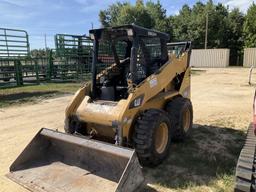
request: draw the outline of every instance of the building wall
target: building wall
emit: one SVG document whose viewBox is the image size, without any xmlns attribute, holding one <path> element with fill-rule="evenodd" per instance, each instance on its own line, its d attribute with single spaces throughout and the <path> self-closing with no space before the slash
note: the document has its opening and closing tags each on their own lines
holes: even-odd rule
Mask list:
<svg viewBox="0 0 256 192">
<path fill-rule="evenodd" d="M 229 62 L 230 50 L 228 49 L 193 49 L 192 52 L 190 62 L 190 66 L 195 67 L 199 67 L 218 68 L 227 67 L 229 66 Z"/>
<path fill-rule="evenodd" d="M 244 53 L 243 66 L 246 67 L 251 67 L 253 65 L 255 68 L 256 66 L 256 48 L 246 48 L 244 49 Z"/>
</svg>

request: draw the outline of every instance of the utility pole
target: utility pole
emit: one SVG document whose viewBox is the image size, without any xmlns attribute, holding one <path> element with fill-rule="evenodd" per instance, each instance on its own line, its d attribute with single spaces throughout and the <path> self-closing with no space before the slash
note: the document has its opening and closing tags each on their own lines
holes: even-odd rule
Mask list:
<svg viewBox="0 0 256 192">
<path fill-rule="evenodd" d="M 91 29 L 94 29 L 94 26 L 92 21 L 91 24 Z"/>
<path fill-rule="evenodd" d="M 207 11 L 206 16 L 206 22 L 205 35 L 205 49 L 207 49 L 208 37 L 208 18 L 209 20 L 208 16 L 209 18 L 208 13 Z"/>
<path fill-rule="evenodd" d="M 47 50 L 47 41 L 46 34 L 44 34 L 45 47 L 45 50 Z"/>
</svg>

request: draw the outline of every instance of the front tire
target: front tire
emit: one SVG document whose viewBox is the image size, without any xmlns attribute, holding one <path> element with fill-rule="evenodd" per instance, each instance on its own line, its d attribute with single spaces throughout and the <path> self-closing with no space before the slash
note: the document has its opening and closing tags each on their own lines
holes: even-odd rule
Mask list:
<svg viewBox="0 0 256 192">
<path fill-rule="evenodd" d="M 86 131 L 85 126 L 87 125 L 83 122 L 79 121 L 79 120 L 76 116 L 73 116 L 66 118 L 64 124 L 65 122 L 64 128 L 65 132 L 69 134 L 75 134 L 86 135 Z"/>
<path fill-rule="evenodd" d="M 151 109 L 146 111 L 140 116 L 136 122 L 135 127 L 133 138 L 135 150 L 140 161 L 141 165 L 146 166 L 153 167 L 159 165 L 166 157 L 168 155 L 169 147 L 171 140 L 170 134 L 171 124 L 166 112 L 159 110 L 155 109 Z"/>
</svg>

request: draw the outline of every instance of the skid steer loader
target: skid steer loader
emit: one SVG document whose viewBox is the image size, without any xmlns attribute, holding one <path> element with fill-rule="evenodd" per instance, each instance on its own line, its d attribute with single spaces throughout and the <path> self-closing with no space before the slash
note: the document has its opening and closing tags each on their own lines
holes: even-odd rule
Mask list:
<svg viewBox="0 0 256 192">
<path fill-rule="evenodd" d="M 177 44 L 182 47 L 176 54 L 173 50 L 168 51 L 168 47 L 175 44 L 168 45 L 169 38 L 167 34 L 133 25 L 126 25 L 117 27 L 90 30 L 90 36 L 93 42 L 92 80 L 80 88 L 76 93 L 66 109 L 65 133 L 58 132 L 48 129 L 42 129 L 10 167 L 10 173 L 6 176 L 33 191 L 52 192 L 63 191 L 76 192 L 80 191 L 87 192 L 95 191 L 104 192 L 120 191 L 125 192 L 134 191 L 144 181 L 141 166 L 156 166 L 162 162 L 167 155 L 171 140 L 183 140 L 191 129 L 193 116 L 192 105 L 190 101 L 190 70 L 189 63 L 191 42 Z"/>
</svg>

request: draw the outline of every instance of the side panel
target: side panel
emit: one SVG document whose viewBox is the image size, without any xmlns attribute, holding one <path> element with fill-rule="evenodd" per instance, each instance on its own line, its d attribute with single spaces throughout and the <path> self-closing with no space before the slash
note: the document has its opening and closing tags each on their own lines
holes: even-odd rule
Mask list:
<svg viewBox="0 0 256 192">
<path fill-rule="evenodd" d="M 131 93 L 128 99 L 128 104 L 126 108 L 124 108 L 122 113 L 120 113 L 119 120 L 121 122 L 129 122 L 123 124 L 123 136 L 129 138 L 129 129 L 132 124 L 131 120 L 132 121 L 139 112 L 145 110 L 145 106 L 148 108 L 154 108 L 155 102 L 148 104 L 149 100 L 153 98 L 162 92 L 163 94 L 166 87 L 168 87 L 171 82 L 177 74 L 180 74 L 186 70 L 189 57 L 188 53 L 185 53 L 178 58 L 176 57 L 172 57 L 172 60 L 170 60 L 161 68 L 159 72 L 150 76 L 146 79 L 139 85 L 135 89 L 133 93 Z M 130 108 L 131 103 L 135 102 L 139 106 L 132 108 Z M 158 102 L 162 109 L 165 101 L 163 98 L 162 101 Z M 144 98 L 139 102 L 135 100 L 141 96 Z M 190 84 L 187 81 L 186 84 Z M 178 95 L 175 92 L 174 95 Z"/>
<path fill-rule="evenodd" d="M 88 96 L 90 92 L 91 87 L 91 83 L 89 83 L 91 82 L 87 83 L 76 92 L 73 98 L 70 102 L 66 108 L 65 115 L 67 117 L 68 117 L 75 113 L 77 109 L 84 99 L 86 95 L 87 96 Z"/>
<path fill-rule="evenodd" d="M 186 71 L 184 75 L 183 81 L 182 83 L 179 91 L 180 95 L 181 95 L 186 98 L 190 99 L 191 97 L 191 85 L 190 87 L 191 83 L 191 68 L 189 67 Z"/>
<path fill-rule="evenodd" d="M 166 100 L 170 99 L 174 96 L 180 94 L 186 97 L 190 97 L 189 91 L 190 85 L 190 69 L 187 69 L 187 65 L 189 57 L 189 55 L 187 52 L 178 57 L 171 57 L 167 63 L 159 69 L 159 71 L 152 75 L 147 78 L 136 87 L 131 92 L 127 100 L 120 100 L 116 105 L 110 106 L 100 104 L 96 108 L 97 102 L 89 103 L 90 98 L 85 96 L 89 94 L 90 90 L 91 84 L 88 84 L 82 88 L 78 90 L 76 94 L 66 110 L 66 117 L 76 113 L 80 119 L 84 121 L 108 126 L 112 126 L 112 122 L 119 122 L 119 124 L 122 128 L 123 136 L 129 139 L 129 134 L 132 123 L 136 116 L 138 114 L 142 111 L 149 108 L 164 108 Z M 174 90 L 170 85 L 170 84 L 177 74 L 181 74 L 181 73 L 185 72 L 185 76 L 182 84 L 180 93 Z"/>
</svg>

